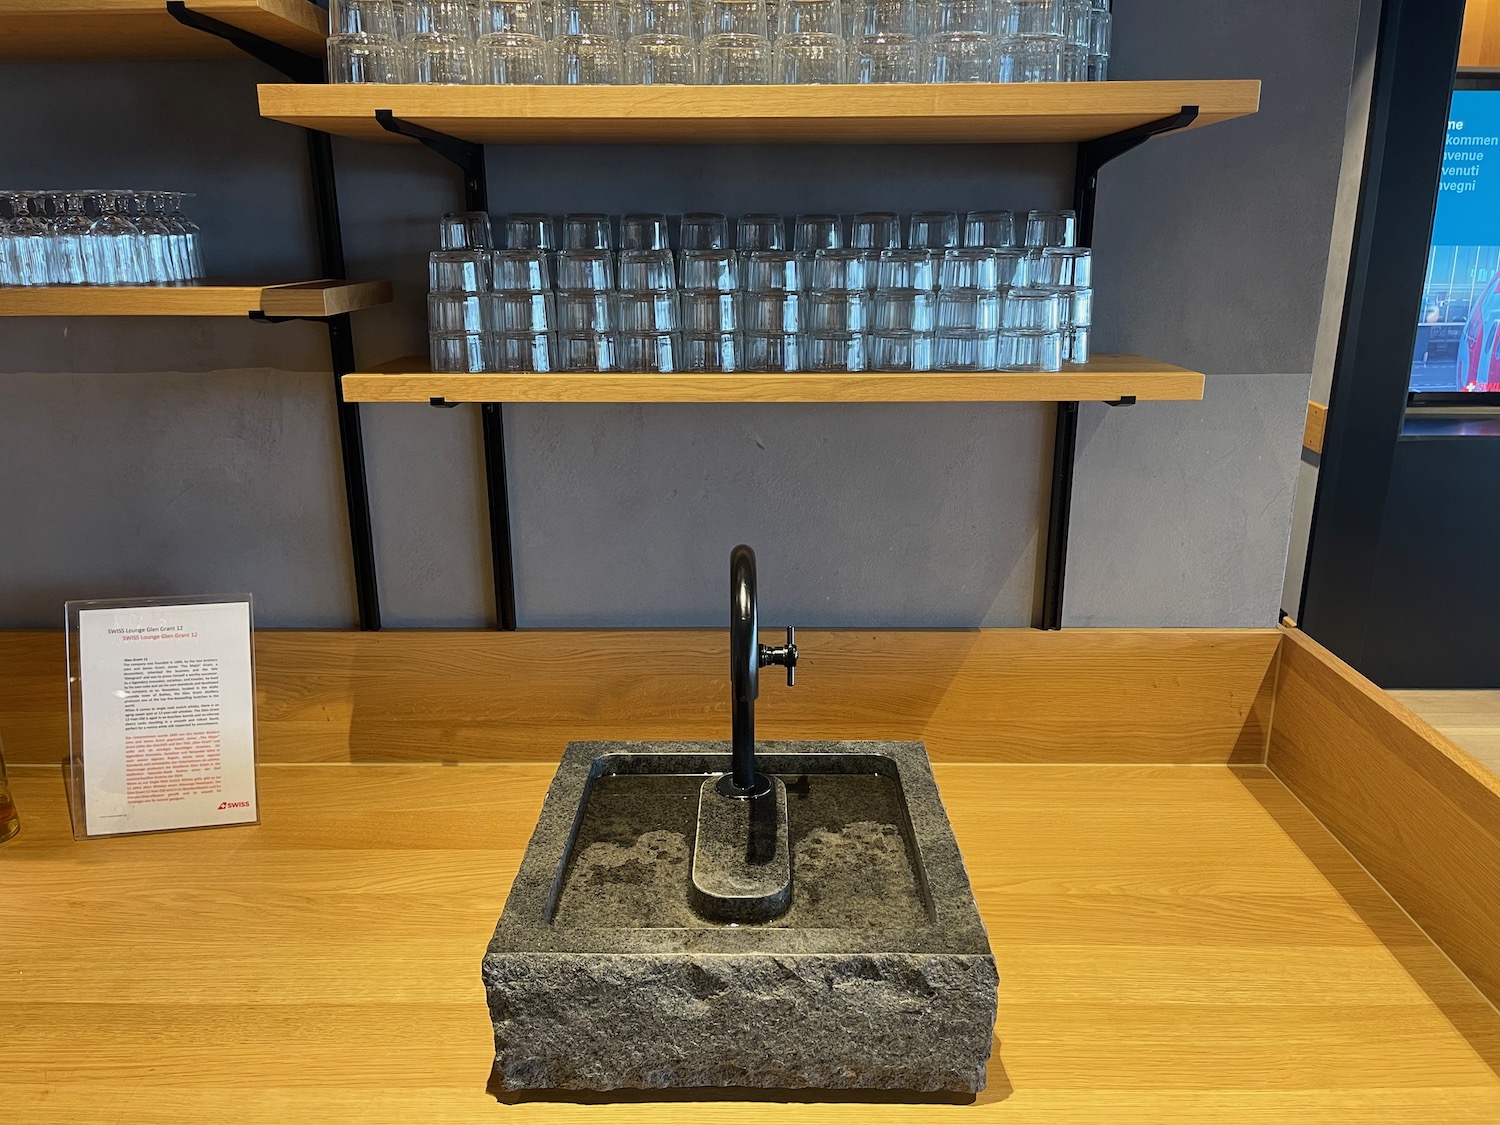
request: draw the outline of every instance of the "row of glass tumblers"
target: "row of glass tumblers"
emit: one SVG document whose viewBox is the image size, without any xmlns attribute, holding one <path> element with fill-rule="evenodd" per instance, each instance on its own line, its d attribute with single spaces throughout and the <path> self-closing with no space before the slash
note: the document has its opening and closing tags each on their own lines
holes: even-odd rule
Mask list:
<svg viewBox="0 0 1500 1125">
<path fill-rule="evenodd" d="M 504 84 L 798 84 L 1093 81 L 1108 78 L 1112 19 L 1108 0 L 333 0 L 328 73 L 332 83 Z"/>
<path fill-rule="evenodd" d="M 553 294 L 546 252 L 500 249 L 482 257 L 457 251 L 433 254 L 429 313 L 432 367 L 439 372 L 667 372 L 1052 371 L 1088 361 L 1092 315 L 1091 253 L 1087 248 L 1053 247 L 1036 253 L 969 248 L 882 251 L 877 258 L 859 250 L 819 250 L 812 256 L 761 250 L 742 257 L 726 250 L 683 251 L 679 268 L 670 250 L 629 250 L 619 253 L 617 285 L 614 256 L 606 250 L 563 250 L 556 254 L 557 287 Z"/>
</svg>

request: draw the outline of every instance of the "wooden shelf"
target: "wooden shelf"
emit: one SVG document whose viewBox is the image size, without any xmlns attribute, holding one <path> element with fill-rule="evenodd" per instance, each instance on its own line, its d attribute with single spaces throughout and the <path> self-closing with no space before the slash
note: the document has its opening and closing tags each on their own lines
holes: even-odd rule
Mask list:
<svg viewBox="0 0 1500 1125">
<path fill-rule="evenodd" d="M 247 316 L 254 312 L 277 317 L 317 317 L 330 316 L 389 303 L 393 297 L 390 282 L 357 282 L 322 280 L 296 283 L 211 283 L 153 286 L 59 286 L 0 288 L 0 316 L 191 316 L 202 317 Z"/>
<path fill-rule="evenodd" d="M 0 0 L 0 61 L 37 60 L 212 58 L 245 57 L 230 43 L 180 24 L 167 13 L 165 0 Z M 327 11 L 306 0 L 189 0 L 191 10 L 316 58 L 323 54 L 327 32 Z"/>
<path fill-rule="evenodd" d="M 1076 142 L 1100 137 L 1176 114 L 1185 106 L 1199 106 L 1196 127 L 1256 113 L 1259 103 L 1259 81 L 1214 81 L 1015 84 L 681 87 L 262 85 L 259 89 L 262 116 L 347 137 L 376 141 L 401 141 L 378 125 L 375 110 L 388 110 L 400 119 L 473 143 L 760 143 L 897 143 Z"/>
<path fill-rule="evenodd" d="M 357 402 L 425 403 L 435 398 L 453 402 L 577 403 L 687 403 L 1014 402 L 1106 401 L 1133 395 L 1138 401 L 1198 401 L 1203 397 L 1204 375 L 1138 356 L 1098 356 L 1090 364 L 1050 374 L 1020 372 L 960 373 L 630 374 L 439 374 L 425 371 L 426 357 L 414 357 L 343 377 L 345 399 Z"/>
</svg>

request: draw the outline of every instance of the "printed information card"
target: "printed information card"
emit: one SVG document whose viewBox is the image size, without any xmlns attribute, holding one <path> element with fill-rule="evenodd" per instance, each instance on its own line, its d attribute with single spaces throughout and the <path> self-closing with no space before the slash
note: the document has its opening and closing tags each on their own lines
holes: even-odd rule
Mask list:
<svg viewBox="0 0 1500 1125">
<path fill-rule="evenodd" d="M 75 711 L 74 756 L 75 810 L 83 813 L 84 835 L 95 836 L 257 822 L 255 707 L 250 600 L 206 600 L 182 604 L 76 603 L 76 660 L 73 665 Z"/>
</svg>

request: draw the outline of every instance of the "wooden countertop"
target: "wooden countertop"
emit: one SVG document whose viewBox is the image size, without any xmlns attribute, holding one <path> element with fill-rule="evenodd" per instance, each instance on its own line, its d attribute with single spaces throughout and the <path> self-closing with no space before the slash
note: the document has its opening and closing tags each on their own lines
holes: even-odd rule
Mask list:
<svg viewBox="0 0 1500 1125">
<path fill-rule="evenodd" d="M 661 1094 L 604 1107 L 563 1101 L 498 1102 L 486 1089 L 493 1047 L 478 966 L 554 767 L 551 762 L 455 765 L 263 765 L 263 826 L 77 843 L 71 839 L 58 768 L 12 768 L 23 833 L 0 851 L 0 1108 L 14 1122 L 654 1122 L 1052 1122 L 1082 1125 L 1247 1122 L 1341 1125 L 1500 1121 L 1500 1016 L 1265 767 L 939 764 L 935 769 L 1001 966 L 1000 1014 L 988 1088 L 973 1106 L 817 1103 L 786 1111 L 740 1099 L 663 1107 Z"/>
</svg>

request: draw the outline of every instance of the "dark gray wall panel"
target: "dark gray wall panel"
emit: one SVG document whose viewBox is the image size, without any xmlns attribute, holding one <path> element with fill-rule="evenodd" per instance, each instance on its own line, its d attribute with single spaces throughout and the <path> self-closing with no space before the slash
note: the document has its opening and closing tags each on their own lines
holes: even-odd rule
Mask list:
<svg viewBox="0 0 1500 1125">
<path fill-rule="evenodd" d="M 1252 4 L 1206 4 L 1199 0 L 1154 0 L 1117 5 L 1113 76 L 1122 79 L 1261 78 L 1262 109 L 1257 115 L 1151 143 L 1111 165 L 1103 172 L 1096 234 L 1100 347 L 1146 354 L 1214 373 L 1252 374 L 1311 371 L 1338 184 L 1360 0 L 1265 0 Z"/>
<path fill-rule="evenodd" d="M 1029 406 L 873 405 L 869 406 L 597 407 L 528 407 L 511 409 L 513 465 L 528 483 L 513 499 L 518 542 L 518 598 L 522 626 L 721 625 L 727 612 L 729 550 L 743 540 L 758 550 L 762 621 L 813 626 L 1024 625 L 1029 618 L 1045 449 L 1050 447 L 1049 411 Z"/>
<path fill-rule="evenodd" d="M 1309 376 L 1305 375 L 1210 376 L 1202 403 L 1148 404 L 1121 409 L 1092 404 L 1082 409 L 1065 623 L 1074 626 L 1267 627 L 1277 622 Z"/>
</svg>

